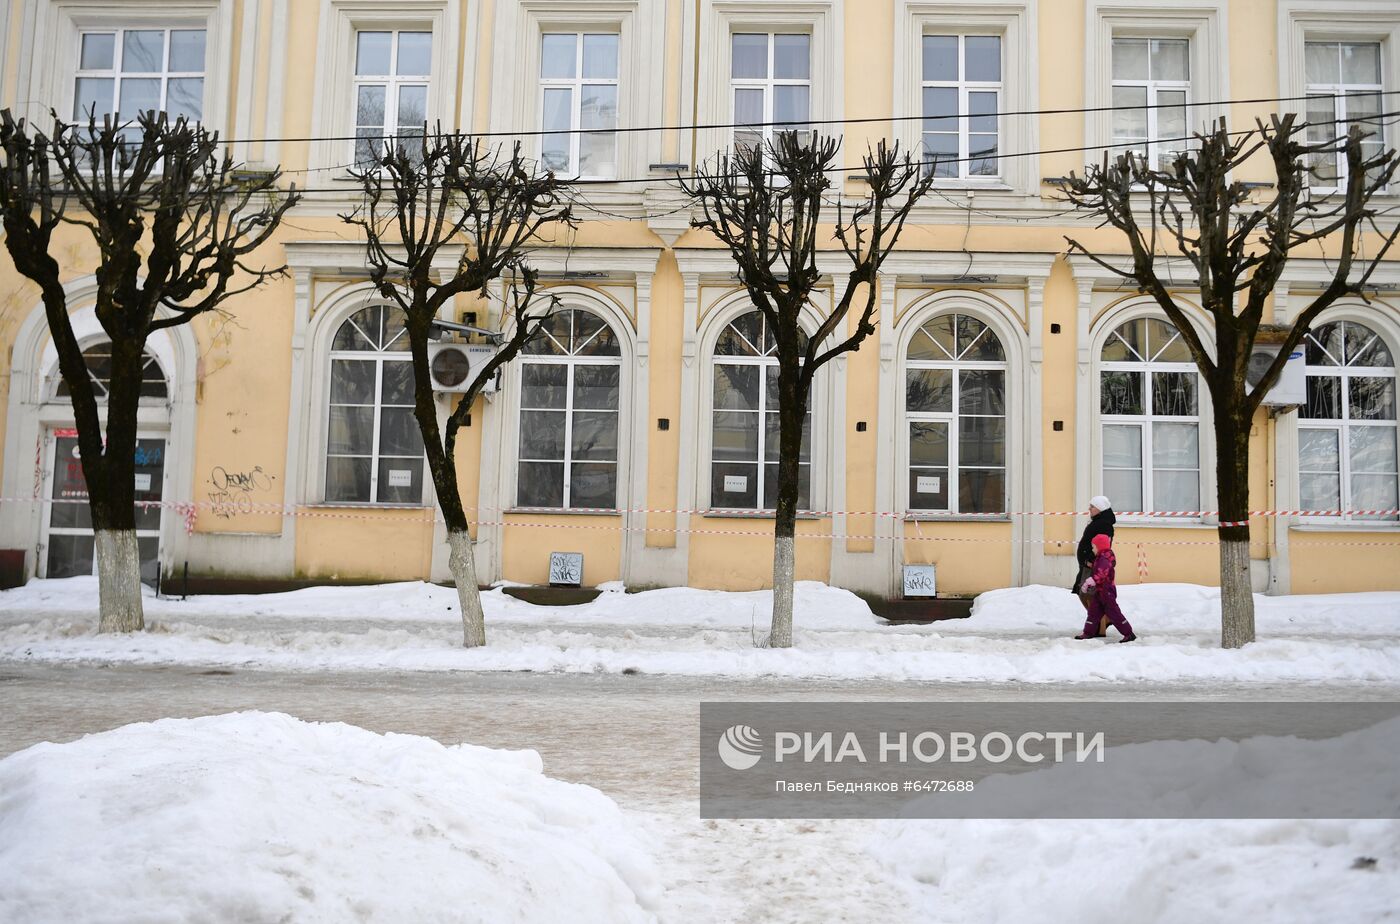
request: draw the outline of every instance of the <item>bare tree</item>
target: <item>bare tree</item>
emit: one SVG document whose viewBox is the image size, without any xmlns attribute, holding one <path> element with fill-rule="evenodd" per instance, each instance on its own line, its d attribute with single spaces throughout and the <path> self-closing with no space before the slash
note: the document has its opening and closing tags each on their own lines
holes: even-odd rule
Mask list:
<svg viewBox="0 0 1400 924">
<path fill-rule="evenodd" d="M 1366 284 L 1400 230 L 1381 231 L 1371 200 L 1391 182 L 1398 165 L 1393 149 L 1365 156 L 1361 130 L 1353 127 L 1345 138 L 1320 144 L 1302 141 L 1304 128 L 1290 113 L 1243 133 L 1228 132 L 1223 121 L 1209 134 L 1197 136 L 1198 146 L 1159 170 L 1128 154 L 1087 169 L 1083 177 L 1072 175 L 1066 187 L 1069 201 L 1124 234 L 1130 249 L 1131 267 L 1126 270 L 1070 238 L 1068 246 L 1150 294 L 1180 332 L 1211 394 L 1216 438 L 1223 647 L 1236 648 L 1255 640 L 1254 615 L 1249 569 L 1248 481 L 1249 435 L 1255 413 L 1317 316 L 1345 295 L 1364 295 Z M 1282 332 L 1282 348 L 1252 390 L 1245 379 L 1251 353 L 1264 324 L 1265 307 L 1290 258 L 1306 245 L 1323 246 L 1335 255 L 1330 279 Z M 1185 260 L 1194 275 L 1190 282 L 1215 329 L 1213 356 L 1171 294 L 1172 283 L 1163 264 L 1169 259 Z M 1344 185 L 1333 196 L 1313 195 L 1309 182 L 1310 158 L 1335 157 L 1343 154 L 1347 165 Z M 1272 161 L 1273 187 L 1260 198 L 1233 175 L 1257 154 Z M 1363 257 L 1363 236 L 1369 229 L 1380 236 L 1371 257 Z"/>
<path fill-rule="evenodd" d="M 526 264 L 527 248 L 547 226 L 573 223 L 565 183 L 526 160 L 518 143 L 509 151 L 487 147 L 476 139 L 436 129 L 389 146 L 371 167 L 356 173 L 365 194 L 362 207 L 341 217 L 364 233 L 370 276 L 378 292 L 405 312 L 415 384 L 415 414 L 451 547 L 449 563 L 458 595 L 466 648 L 485 645 L 485 627 L 474 562 L 472 539 L 457 480 L 455 444 L 477 396 L 501 367 L 512 360 L 547 320 L 557 300 L 538 289 L 537 273 Z M 433 324 L 459 295 L 489 296 L 489 287 L 500 279 L 511 284 L 502 326 L 511 325 L 494 355 L 479 368 L 440 429 L 427 353 Z M 453 266 L 442 272 L 438 257 L 461 250 Z"/>
<path fill-rule="evenodd" d="M 870 189 L 852 204 L 842 200 L 837 187 L 834 220 L 826 217 L 827 200 L 838 180 L 838 140 L 788 130 L 759 145 L 740 145 L 699 168 L 693 177 L 680 179 L 681 186 L 702 211 L 691 225 L 708 230 L 729 249 L 738 269 L 738 276 L 775 337 L 778 364 L 779 450 L 773 573 L 774 602 L 768 646 L 791 647 L 796 523 L 800 492 L 800 452 L 814 374 L 839 355 L 854 351 L 875 329 L 878 270 L 897 242 L 910 212 L 933 183 L 933 170 L 883 143 L 864 155 L 862 168 L 852 173 Z M 822 276 L 817 267 L 817 250 L 835 239 L 852 263 L 845 280 L 838 283 L 834 305 L 808 337 L 799 322 L 804 310 L 818 311 L 811 297 Z M 855 311 L 855 330 L 847 332 L 847 319 Z"/>
<path fill-rule="evenodd" d="M 135 461 L 138 407 L 146 342 L 151 334 L 224 309 L 226 303 L 285 270 L 251 264 L 247 258 L 273 234 L 285 213 L 298 199 L 295 189 L 279 191 L 280 171 L 245 176 L 221 148 L 218 136 L 183 118 L 170 121 L 164 113 L 146 112 L 133 123 L 89 120 L 85 126 L 56 122 L 52 135 L 33 132 L 7 110 L 0 113 L 0 206 L 8 250 L 18 270 L 39 287 L 62 378 L 71 396 L 95 536 L 99 578 L 100 631 L 134 631 L 143 628 L 138 544 L 135 532 Z M 111 344 L 110 382 L 104 416 L 82 348 L 74 332 L 54 246 L 55 232 L 64 224 L 87 229 L 97 246 L 95 314 Z"/>
</svg>

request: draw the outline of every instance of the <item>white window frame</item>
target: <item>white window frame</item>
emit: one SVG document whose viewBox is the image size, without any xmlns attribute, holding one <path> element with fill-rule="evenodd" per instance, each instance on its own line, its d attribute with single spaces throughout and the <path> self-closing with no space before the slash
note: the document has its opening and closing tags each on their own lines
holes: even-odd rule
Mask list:
<svg viewBox="0 0 1400 924">
<path fill-rule="evenodd" d="M 740 131 L 757 132 L 766 143 L 777 133 L 790 130 L 805 130 L 795 126 L 776 126 L 769 123 L 775 122 L 774 103 L 777 87 L 784 86 L 806 87 L 808 91 L 808 110 L 807 117 L 811 119 L 812 81 L 813 70 L 812 53 L 812 38 L 810 33 L 798 30 L 788 31 L 755 31 L 737 30 L 729 35 L 731 58 L 731 70 L 729 96 L 730 105 L 728 122 L 738 123 L 735 99 L 740 90 L 759 91 L 763 98 L 761 121 L 762 125 L 755 128 L 743 129 L 736 127 L 731 130 L 731 141 L 736 140 Z M 732 76 L 732 52 L 734 37 L 739 34 L 762 35 L 766 41 L 767 61 L 766 78 L 743 78 Z M 802 35 L 808 38 L 808 76 L 804 78 L 779 78 L 774 74 L 776 39 L 778 35 Z"/>
<path fill-rule="evenodd" d="M 1391 431 L 1393 440 L 1400 439 L 1400 420 L 1354 420 L 1350 419 L 1349 382 L 1350 378 L 1390 378 L 1394 383 L 1400 400 L 1400 377 L 1397 373 L 1395 345 L 1379 325 L 1350 317 L 1332 317 L 1313 322 L 1312 329 L 1317 330 L 1325 325 L 1338 322 L 1366 327 L 1384 344 L 1393 359 L 1390 367 L 1343 366 L 1304 366 L 1307 377 L 1331 377 L 1339 380 L 1342 418 L 1303 418 L 1301 407 L 1297 415 L 1298 447 L 1300 451 L 1303 430 L 1330 430 L 1336 432 L 1339 460 L 1337 475 L 1339 482 L 1339 510 L 1349 510 L 1355 508 L 1351 496 L 1351 465 L 1349 435 L 1352 428 L 1377 428 Z M 1304 517 L 1304 521 L 1350 525 L 1392 527 L 1396 524 L 1396 516 L 1386 520 L 1344 514 L 1340 516 Z M 1297 473 L 1301 505 L 1301 481 L 1304 474 L 1298 452 L 1294 452 L 1293 462 Z"/>
<path fill-rule="evenodd" d="M 124 79 L 150 79 L 158 76 L 161 82 L 159 111 L 167 111 L 169 82 L 173 79 L 199 78 L 203 88 L 207 88 L 208 78 L 206 71 L 170 71 L 169 64 L 171 33 L 178 31 L 205 31 L 205 60 L 207 65 L 208 53 L 208 31 L 199 27 L 181 26 L 141 26 L 131 27 L 123 25 L 110 28 L 81 28 L 77 36 L 79 48 L 74 54 L 78 65 L 74 73 L 74 97 L 78 80 L 92 78 L 113 80 L 112 108 L 106 112 L 117 112 L 121 121 L 134 121 L 141 113 L 120 113 L 117 108 L 121 97 L 121 84 Z M 159 72 L 123 73 L 124 33 L 135 31 L 158 31 L 163 33 L 165 59 Z M 81 64 L 81 48 L 84 36 L 110 34 L 113 38 L 112 66 L 108 69 L 82 69 Z M 70 109 L 69 113 L 74 121 L 81 122 L 87 120 L 87 113 L 74 112 Z M 206 90 L 202 95 L 200 119 L 196 120 L 202 124 L 204 102 L 209 95 Z M 99 122 L 108 113 L 98 113 Z"/>
<path fill-rule="evenodd" d="M 712 286 L 701 286 L 696 296 L 708 305 L 696 330 L 697 364 L 695 416 L 692 425 L 695 433 L 694 472 L 694 507 L 709 510 L 713 494 L 711 482 L 713 458 L 714 371 L 715 349 L 719 336 L 733 320 L 754 308 L 746 292 L 732 290 L 711 300 Z M 811 423 L 810 456 L 812 462 L 807 510 L 825 510 L 833 494 L 831 457 L 833 436 L 830 419 L 835 402 L 832 389 L 845 386 L 842 361 L 840 357 L 816 371 L 809 396 Z M 817 329 L 819 321 L 817 309 L 803 310 L 800 323 L 807 334 Z M 715 510 L 713 516 L 763 517 L 773 515 L 756 507 L 750 512 L 746 507 L 733 513 Z M 830 288 L 820 287 L 812 295 L 825 312 L 830 310 L 832 295 Z"/>
<path fill-rule="evenodd" d="M 1229 98 L 1229 58 L 1224 26 L 1227 20 L 1225 0 L 1177 0 L 1171 4 L 1150 0 L 1090 0 L 1086 13 L 1085 80 L 1085 145 L 1103 148 L 1112 158 L 1128 149 L 1113 147 L 1112 116 L 1112 64 L 1113 38 L 1184 39 L 1189 42 L 1188 66 L 1189 80 L 1187 120 L 1188 133 L 1205 128 L 1227 114 L 1228 107 L 1217 104 Z M 1092 151 L 1085 151 L 1082 160 L 1091 161 L 1097 157 Z"/>
<path fill-rule="evenodd" d="M 1002 146 L 1002 119 L 998 116 L 996 132 L 997 141 L 996 174 L 971 174 L 971 141 L 969 97 L 971 93 L 992 93 L 995 97 L 994 112 L 1003 112 L 1005 63 L 1004 58 L 1004 39 L 998 34 L 967 32 L 927 32 L 920 38 L 935 35 L 948 35 L 956 39 L 959 77 L 953 80 L 928 80 L 920 78 L 920 89 L 938 88 L 955 90 L 957 94 L 958 130 L 957 176 L 946 178 L 950 180 L 999 183 L 1001 179 L 1002 166 L 1008 158 L 999 156 L 1006 153 Z M 970 37 L 993 37 L 999 40 L 1002 77 L 995 81 L 971 81 L 965 76 L 966 40 Z M 929 156 L 926 148 L 922 143 L 919 149 L 923 157 Z M 931 132 L 921 132 L 921 139 Z"/>
<path fill-rule="evenodd" d="M 386 150 L 401 130 L 398 111 L 401 89 L 411 87 L 424 87 L 426 96 L 432 96 L 431 75 L 398 75 L 399 37 L 405 33 L 426 33 L 432 35 L 427 30 L 410 28 L 369 28 L 355 29 L 356 59 L 352 64 L 353 84 L 351 101 L 353 133 L 358 137 L 359 130 L 374 127 L 381 132 L 381 150 Z M 389 73 L 380 75 L 359 75 L 358 70 L 358 38 L 363 33 L 386 33 L 390 35 L 390 50 Z M 361 87 L 383 86 L 385 93 L 383 120 L 380 126 L 368 126 L 359 124 L 358 107 L 359 92 Z M 358 154 L 358 139 L 355 143 Z"/>
<path fill-rule="evenodd" d="M 720 355 L 712 351 L 719 338 L 737 318 L 759 310 L 753 307 L 750 312 L 738 312 L 717 330 L 711 349 L 710 375 L 708 380 L 711 408 L 706 423 L 710 437 L 710 450 L 707 457 L 707 466 L 710 473 L 709 492 L 706 496 L 705 506 L 716 511 L 764 514 L 772 514 L 775 508 L 763 507 L 766 468 L 770 464 L 767 460 L 767 414 L 776 412 L 767 405 L 767 368 L 778 369 L 777 353 L 762 355 Z M 757 407 L 752 411 L 738 411 L 737 413 L 754 414 L 758 421 L 756 454 L 752 462 L 755 467 L 755 506 L 749 507 L 713 504 L 713 470 L 718 461 L 714 457 L 713 437 L 716 411 L 713 407 L 713 394 L 717 367 L 721 365 L 750 366 L 759 369 Z M 813 430 L 808 461 L 804 463 L 808 469 L 808 503 L 799 510 L 815 509 L 812 503 L 812 496 L 815 489 L 813 474 L 814 455 L 811 449 L 816 434 Z M 811 397 L 809 396 L 808 407 L 809 427 L 815 426 Z M 747 460 L 722 460 L 746 465 L 751 463 Z"/>
<path fill-rule="evenodd" d="M 659 90 L 659 76 L 665 72 L 664 55 L 667 46 L 666 15 L 660 4 L 646 0 L 591 0 L 585 5 L 572 0 L 497 0 L 491 33 L 478 31 L 468 37 L 468 48 L 487 43 L 493 46 L 489 124 L 492 132 L 518 132 L 521 126 L 539 126 L 542 122 L 540 82 L 541 35 L 551 32 L 617 33 L 618 37 L 618 123 L 615 176 L 595 179 L 646 177 L 650 164 L 663 162 L 663 131 L 639 132 L 621 130 L 633 126 L 660 125 L 668 121 L 665 94 Z M 593 197 L 620 204 L 618 197 L 639 200 L 643 189 L 641 183 L 618 187 L 594 186 Z M 539 156 L 540 138 L 536 136 L 523 139 L 532 156 Z"/>
<path fill-rule="evenodd" d="M 611 461 L 614 469 L 614 504 L 610 510 L 617 510 L 625 486 L 621 483 L 623 443 L 622 438 L 624 425 L 623 388 L 624 373 L 623 338 L 607 315 L 574 301 L 561 309 L 591 313 L 610 329 L 620 348 L 616 356 L 577 354 L 519 354 L 515 364 L 519 367 L 516 373 L 517 380 L 522 379 L 524 367 L 531 365 L 550 365 L 566 367 L 565 400 L 563 409 L 524 408 L 523 403 L 523 383 L 518 391 L 520 404 L 516 413 L 517 429 L 514 446 L 515 462 L 514 508 L 548 512 L 566 512 L 597 509 L 575 507 L 571 497 L 571 468 L 574 463 L 572 439 L 574 414 L 609 410 L 598 408 L 576 409 L 574 405 L 574 374 L 578 366 L 616 366 L 619 370 L 618 403 L 611 411 L 617 418 L 617 458 Z M 564 411 L 562 504 L 556 508 L 524 504 L 519 497 L 519 474 L 521 462 L 553 462 L 557 460 L 524 459 L 520 454 L 520 416 L 527 410 Z M 605 460 L 578 460 L 585 463 L 607 462 Z"/>
<path fill-rule="evenodd" d="M 49 121 L 51 108 L 68 118 L 73 112 L 76 77 L 79 71 L 80 33 L 127 29 L 204 29 L 206 33 L 204 71 L 203 125 L 214 131 L 227 131 L 227 88 L 230 82 L 230 55 L 228 44 L 233 31 L 234 0 L 145 0 L 141 4 L 117 5 L 86 0 L 31 0 L 32 10 L 25 12 L 33 28 L 32 42 L 21 43 L 15 109 L 40 124 Z"/>
<path fill-rule="evenodd" d="M 904 491 L 904 506 L 910 516 L 944 513 L 994 519 L 1007 514 L 1011 489 L 1011 421 L 1009 417 L 1011 397 L 1011 371 L 1006 359 L 999 361 L 948 359 L 937 360 L 909 359 L 908 352 L 910 341 L 903 345 L 903 384 L 906 388 L 901 398 L 902 425 L 900 431 L 904 463 L 901 475 Z M 966 512 L 960 510 L 960 421 L 961 371 L 999 371 L 1003 373 L 1003 464 L 999 467 L 1003 474 L 1003 494 L 1000 511 Z M 943 423 L 948 427 L 948 483 L 945 494 L 949 502 L 945 508 L 914 507 L 912 493 L 908 488 L 910 471 L 914 466 L 911 461 L 909 424 L 922 422 Z M 919 369 L 948 370 L 952 372 L 951 410 L 946 412 L 910 411 L 907 406 L 907 373 Z M 943 316 L 963 316 L 972 318 L 984 324 L 984 335 L 996 337 L 1005 356 L 1008 348 L 996 327 L 974 313 L 947 308 L 922 317 L 910 338 L 911 342 L 926 324 Z M 994 466 L 970 466 L 985 471 L 996 470 Z"/>
<path fill-rule="evenodd" d="M 998 35 L 1001 39 L 1002 76 L 998 107 L 1001 112 L 1031 112 L 1039 107 L 1039 48 L 1036 4 L 1029 2 L 965 2 L 961 0 L 898 0 L 896 8 L 893 65 L 895 120 L 892 134 L 906 151 L 922 150 L 922 41 L 924 35 Z M 998 201 L 988 201 L 988 207 L 1016 207 L 1019 203 L 1039 207 L 1040 157 L 1001 157 L 997 177 L 976 176 L 938 179 L 939 187 L 975 189 L 979 197 L 991 195 Z M 998 120 L 998 152 L 1035 152 L 1039 146 L 1039 118 L 1004 116 Z"/>
<path fill-rule="evenodd" d="M 1191 59 L 1189 39 L 1171 37 L 1114 35 L 1110 54 L 1116 54 L 1119 42 L 1147 42 L 1149 46 L 1148 55 L 1149 76 L 1145 79 L 1112 78 L 1112 89 L 1123 87 L 1144 89 L 1146 98 L 1146 137 L 1141 140 L 1147 152 L 1147 165 L 1154 170 L 1166 167 L 1165 158 L 1190 145 L 1191 141 L 1176 139 L 1164 139 L 1159 128 L 1159 92 L 1184 92 L 1187 127 L 1191 125 L 1192 104 Z M 1153 41 L 1184 42 L 1187 46 L 1188 77 L 1184 80 L 1157 79 L 1150 74 L 1151 45 Z M 1137 143 L 1138 139 L 1129 139 L 1114 135 L 1112 141 L 1114 153 L 1121 154 L 1133 149 L 1129 145 Z"/>
<path fill-rule="evenodd" d="M 1157 320 L 1174 327 L 1170 320 L 1159 315 L 1135 315 L 1116 319 L 1095 345 L 1095 426 L 1098 436 L 1098 448 L 1094 460 L 1097 487 L 1095 493 L 1105 491 L 1104 429 L 1109 426 L 1136 426 L 1139 432 L 1140 462 L 1139 473 L 1143 512 L 1158 512 L 1154 496 L 1154 476 L 1158 469 L 1153 460 L 1154 423 L 1193 424 L 1197 430 L 1197 508 L 1208 507 L 1204 472 L 1206 468 L 1205 433 L 1209 426 L 1204 410 L 1206 387 L 1194 362 L 1142 361 L 1106 361 L 1102 359 L 1103 349 L 1119 328 L 1145 318 Z M 1153 412 L 1153 377 L 1157 372 L 1186 373 L 1195 376 L 1197 411 L 1195 415 L 1160 415 Z M 1142 414 L 1104 414 L 1101 409 L 1101 373 L 1114 371 L 1139 373 L 1143 375 Z M 1163 467 L 1162 471 L 1192 471 L 1188 469 Z M 1116 506 L 1123 502 L 1109 493 Z"/>
<path fill-rule="evenodd" d="M 459 126 L 459 100 L 467 97 L 470 89 L 457 81 L 459 38 L 459 4 L 444 0 L 404 0 L 388 5 L 379 0 L 324 0 L 318 30 L 319 36 L 312 115 L 313 136 L 346 140 L 338 142 L 314 143 L 308 147 L 308 168 L 319 171 L 322 178 L 346 181 L 347 195 L 355 193 L 350 172 L 355 163 L 355 86 L 356 36 L 359 31 L 424 31 L 432 33 L 432 61 L 428 80 L 427 121 L 430 126 L 440 121 L 445 129 Z"/>
<path fill-rule="evenodd" d="M 1277 27 L 1279 96 L 1295 98 L 1290 102 L 1279 102 L 1279 110 L 1296 112 L 1305 119 L 1306 107 L 1303 99 L 1309 88 L 1306 77 L 1305 46 L 1309 41 L 1375 43 L 1381 44 L 1381 89 L 1400 90 L 1400 8 L 1391 0 L 1352 0 L 1344 5 L 1324 0 L 1278 0 Z M 1383 97 L 1382 112 L 1393 111 L 1395 97 Z M 1396 193 L 1393 183 L 1386 191 L 1388 198 Z"/>
<path fill-rule="evenodd" d="M 1354 94 L 1381 94 L 1384 89 L 1383 78 L 1381 82 L 1362 84 L 1351 84 L 1343 82 L 1315 84 L 1308 81 L 1305 86 L 1305 95 L 1325 97 L 1331 96 L 1330 105 L 1332 118 L 1337 121 L 1334 134 L 1340 136 L 1348 126 L 1342 124 L 1347 118 L 1348 96 Z M 1376 45 L 1380 75 L 1385 75 L 1385 45 L 1379 41 L 1350 41 L 1339 39 L 1314 37 L 1306 40 L 1304 47 L 1311 44 L 1339 46 L 1339 56 L 1341 45 Z M 1343 189 L 1347 185 L 1348 167 L 1345 151 L 1337 151 L 1330 155 L 1333 160 L 1337 178 L 1336 184 L 1323 189 Z M 1384 119 L 1379 126 L 1363 126 L 1364 131 L 1375 130 L 1384 149 L 1386 135 Z M 1378 96 L 1380 113 L 1385 113 L 1389 108 L 1383 98 Z"/>
<path fill-rule="evenodd" d="M 697 123 L 707 125 L 728 125 L 732 120 L 733 105 L 731 36 L 736 33 L 760 33 L 805 32 L 811 35 L 809 54 L 809 118 L 817 123 L 840 119 L 843 111 L 844 65 L 842 52 L 843 0 L 692 0 L 697 6 L 699 32 L 694 41 L 687 41 L 682 77 L 683 99 L 697 99 Z M 701 162 L 728 148 L 734 139 L 731 128 L 706 128 L 694 132 L 694 158 Z M 824 134 L 835 133 L 836 125 L 813 125 Z M 691 154 L 689 139 L 683 139 L 683 152 Z"/>
<path fill-rule="evenodd" d="M 646 438 L 644 422 L 635 416 L 638 373 L 638 333 L 635 324 L 635 290 L 629 291 L 630 286 L 549 285 L 549 293 L 559 299 L 562 308 L 577 308 L 596 314 L 610 326 L 619 344 L 621 369 L 618 400 L 619 416 L 616 507 L 619 512 L 627 510 L 638 487 L 632 483 L 634 465 L 641 463 L 634 459 L 633 434 L 639 434 L 639 441 Z M 495 408 L 487 405 L 482 424 L 484 439 L 495 439 L 500 448 L 491 466 L 482 465 L 483 504 L 511 505 L 519 498 L 519 458 L 522 385 L 520 360 L 506 365 L 502 378 L 502 388 L 495 400 Z M 540 260 L 563 267 L 563 255 L 543 250 L 536 254 L 536 266 L 543 272 L 557 272 L 555 265 L 539 266 Z M 523 512 L 593 516 L 595 511 L 566 508 L 531 508 Z M 599 265 L 610 265 L 607 256 L 598 256 Z M 506 512 L 517 512 L 519 508 L 511 506 Z M 494 420 L 499 430 L 491 430 Z M 644 444 L 635 451 L 643 452 Z"/>
<path fill-rule="evenodd" d="M 613 78 L 583 77 L 584 38 L 591 35 L 614 35 L 618 37 L 618 51 L 620 57 L 621 47 L 620 33 L 613 30 L 587 29 L 547 29 L 540 34 L 542 40 L 545 35 L 569 35 L 575 38 L 575 76 L 571 78 L 546 78 L 537 70 L 538 93 L 536 106 L 539 118 L 535 125 L 543 132 L 544 98 L 548 90 L 567 89 L 570 93 L 569 116 L 569 162 L 567 168 L 557 172 L 566 177 L 591 180 L 617 179 L 618 148 L 623 134 L 612 130 L 614 145 L 613 171 L 609 173 L 579 173 L 582 132 L 582 99 L 585 86 L 613 86 L 616 93 L 620 116 L 621 90 L 620 80 L 622 67 L 621 59 L 614 61 L 615 69 Z M 601 131 L 589 134 L 605 134 Z"/>
<path fill-rule="evenodd" d="M 384 458 L 409 458 L 402 456 L 383 456 L 380 451 L 384 364 L 392 362 L 412 362 L 411 356 L 407 350 L 407 329 L 394 338 L 403 337 L 405 349 L 401 351 L 377 350 L 335 350 L 332 345 L 326 352 L 325 370 L 326 382 L 323 419 L 323 438 L 321 444 L 321 502 L 325 504 L 400 508 L 404 507 L 415 508 L 428 505 L 432 479 L 425 454 L 421 457 L 420 496 L 419 501 L 380 501 L 379 496 L 379 465 Z M 326 498 L 327 469 L 331 455 L 329 445 L 331 407 L 337 406 L 331 401 L 330 385 L 335 361 L 349 361 L 373 363 L 375 367 L 372 443 L 370 458 L 370 500 L 330 500 Z M 328 343 L 333 345 L 337 332 L 361 311 L 367 308 L 380 307 L 386 310 L 400 310 L 388 303 L 371 300 L 359 304 L 352 310 L 344 314 L 331 329 Z M 337 453 L 334 458 L 365 458 L 365 456 Z M 395 352 L 402 352 L 402 357 L 389 356 Z"/>
</svg>

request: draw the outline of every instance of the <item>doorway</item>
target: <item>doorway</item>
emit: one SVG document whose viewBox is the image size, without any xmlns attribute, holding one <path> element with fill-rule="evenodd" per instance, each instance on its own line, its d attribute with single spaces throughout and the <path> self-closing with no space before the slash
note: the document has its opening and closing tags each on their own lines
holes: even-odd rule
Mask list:
<svg viewBox="0 0 1400 924">
<path fill-rule="evenodd" d="M 52 429 L 46 473 L 48 502 L 43 533 L 45 546 L 40 557 L 43 577 L 54 578 L 96 574 L 95 544 L 87 487 L 82 468 L 76 429 Z M 160 569 L 160 543 L 163 509 L 158 503 L 163 497 L 166 443 L 164 436 L 139 436 L 135 452 L 136 532 L 140 557 L 142 582 L 155 587 Z"/>
</svg>

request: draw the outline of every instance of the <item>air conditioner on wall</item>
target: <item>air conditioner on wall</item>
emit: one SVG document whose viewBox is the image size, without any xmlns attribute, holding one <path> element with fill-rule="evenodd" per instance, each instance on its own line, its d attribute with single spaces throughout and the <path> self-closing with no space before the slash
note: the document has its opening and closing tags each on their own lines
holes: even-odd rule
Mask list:
<svg viewBox="0 0 1400 924">
<path fill-rule="evenodd" d="M 1291 353 L 1278 379 L 1262 401 L 1263 406 L 1288 407 L 1306 404 L 1306 386 L 1304 348 L 1300 343 Z M 1281 349 L 1282 343 L 1256 343 L 1251 353 L 1245 379 L 1252 390 L 1257 386 Z"/>
<path fill-rule="evenodd" d="M 461 393 L 467 391 L 475 379 L 479 371 L 497 352 L 497 346 L 453 343 L 428 343 L 429 368 L 433 391 L 444 393 Z M 483 386 L 482 393 L 493 393 L 498 389 L 499 371 Z"/>
</svg>

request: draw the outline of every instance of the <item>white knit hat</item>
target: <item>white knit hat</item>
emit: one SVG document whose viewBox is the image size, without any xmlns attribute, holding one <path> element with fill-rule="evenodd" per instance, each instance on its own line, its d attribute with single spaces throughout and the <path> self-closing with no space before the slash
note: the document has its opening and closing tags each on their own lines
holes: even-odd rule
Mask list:
<svg viewBox="0 0 1400 924">
<path fill-rule="evenodd" d="M 1101 495 L 1096 495 L 1090 499 L 1090 505 L 1100 510 L 1106 510 L 1111 509 L 1111 504 L 1107 496 Z"/>
</svg>

